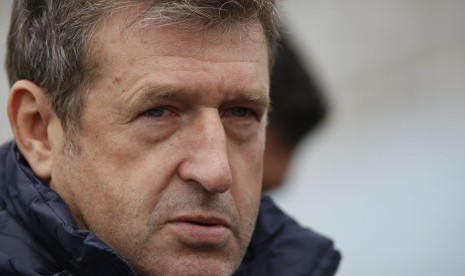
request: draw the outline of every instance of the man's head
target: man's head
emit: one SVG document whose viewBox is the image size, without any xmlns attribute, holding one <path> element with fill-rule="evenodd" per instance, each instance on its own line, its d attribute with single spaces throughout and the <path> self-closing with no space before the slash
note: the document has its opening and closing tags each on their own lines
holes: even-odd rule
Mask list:
<svg viewBox="0 0 465 276">
<path fill-rule="evenodd" d="M 78 127 L 78 121 L 83 108 L 83 97 L 88 83 L 98 78 L 97 67 L 102 60 L 98 50 L 93 45 L 93 40 L 96 29 L 108 19 L 115 12 L 132 9 L 134 13 L 128 17 L 124 27 L 143 27 L 147 24 L 154 23 L 201 31 L 213 27 L 219 27 L 225 30 L 242 25 L 247 25 L 258 20 L 263 28 L 272 57 L 277 35 L 275 12 L 275 0 L 235 0 L 231 1 L 213 0 L 147 0 L 143 1 L 129 0 L 87 0 L 65 1 L 43 0 L 15 0 L 13 6 L 13 11 L 9 36 L 6 66 L 11 86 L 18 80 L 25 79 L 32 81 L 44 90 L 48 96 L 53 109 L 60 119 L 66 132 Z"/>
<path fill-rule="evenodd" d="M 12 86 L 8 112 L 18 146 L 36 175 L 59 194 L 66 201 L 79 228 L 91 230 L 129 261 L 141 274 L 160 275 L 229 275 L 239 265 L 251 236 L 257 214 L 261 187 L 269 80 L 268 74 L 270 50 L 274 42 L 274 1 L 38 1 L 16 1 L 10 34 L 7 68 Z"/>
</svg>

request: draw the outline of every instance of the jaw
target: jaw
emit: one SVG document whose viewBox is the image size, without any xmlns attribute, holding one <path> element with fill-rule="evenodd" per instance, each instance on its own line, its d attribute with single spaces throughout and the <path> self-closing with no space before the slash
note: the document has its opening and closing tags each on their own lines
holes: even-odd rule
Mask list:
<svg viewBox="0 0 465 276">
<path fill-rule="evenodd" d="M 206 275 L 211 276 L 228 276 L 232 275 L 239 265 L 243 257 L 228 256 L 224 257 L 222 253 L 218 254 L 209 250 L 205 251 L 199 248 L 199 251 L 187 253 L 181 256 L 160 255 L 155 258 L 145 258 L 147 263 L 140 263 L 134 267 L 140 275 L 172 275 L 195 276 L 202 276 Z"/>
</svg>

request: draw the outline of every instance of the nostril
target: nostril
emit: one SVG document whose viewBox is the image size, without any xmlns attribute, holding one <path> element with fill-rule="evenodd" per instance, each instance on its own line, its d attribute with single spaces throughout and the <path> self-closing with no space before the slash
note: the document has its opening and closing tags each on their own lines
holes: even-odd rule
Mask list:
<svg viewBox="0 0 465 276">
<path fill-rule="evenodd" d="M 198 158 L 192 158 L 181 163 L 178 169 L 179 176 L 187 183 L 194 184 L 194 183 L 198 185 L 207 192 L 219 194 L 227 192 L 231 187 L 233 180 L 231 169 L 229 166 L 229 162 L 214 160 L 208 163 L 206 159 L 201 159 L 196 156 Z"/>
</svg>

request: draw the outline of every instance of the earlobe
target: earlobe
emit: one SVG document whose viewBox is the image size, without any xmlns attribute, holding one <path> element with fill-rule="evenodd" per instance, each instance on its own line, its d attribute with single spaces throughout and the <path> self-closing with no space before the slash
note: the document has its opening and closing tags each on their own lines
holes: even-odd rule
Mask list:
<svg viewBox="0 0 465 276">
<path fill-rule="evenodd" d="M 49 127 L 54 114 L 43 89 L 31 82 L 26 80 L 22 80 L 15 83 L 11 88 L 8 106 L 8 115 L 16 142 L 21 152 L 26 159 L 36 175 L 43 180 L 50 180 L 52 164 L 52 154 L 51 143 L 49 133 Z"/>
</svg>

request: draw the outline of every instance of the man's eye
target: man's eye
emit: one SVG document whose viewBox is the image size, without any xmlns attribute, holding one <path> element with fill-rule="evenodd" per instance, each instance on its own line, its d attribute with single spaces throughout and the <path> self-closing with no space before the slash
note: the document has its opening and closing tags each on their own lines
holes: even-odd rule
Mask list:
<svg viewBox="0 0 465 276">
<path fill-rule="evenodd" d="M 245 117 L 252 114 L 252 111 L 250 109 L 243 107 L 235 107 L 230 109 L 230 115 L 240 117 Z"/>
<path fill-rule="evenodd" d="M 150 109 L 145 112 L 147 116 L 152 117 L 162 117 L 166 111 L 166 107 L 160 106 L 162 107 L 158 107 L 152 108 Z"/>
</svg>

